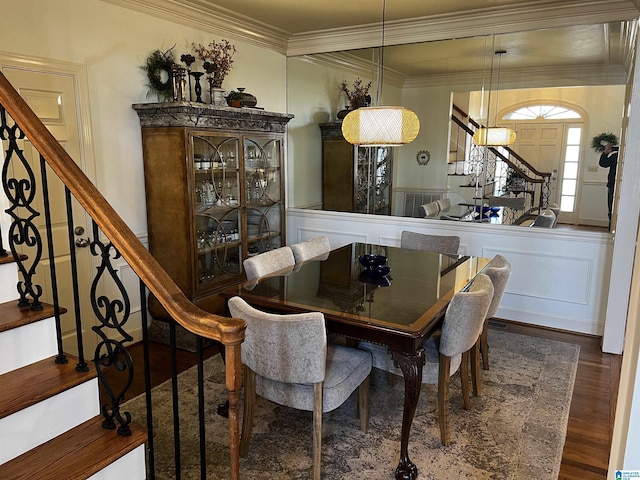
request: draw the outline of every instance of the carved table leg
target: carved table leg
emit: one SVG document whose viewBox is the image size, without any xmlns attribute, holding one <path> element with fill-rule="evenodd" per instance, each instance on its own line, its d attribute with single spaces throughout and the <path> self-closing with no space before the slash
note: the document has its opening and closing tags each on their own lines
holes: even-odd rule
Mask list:
<svg viewBox="0 0 640 480">
<path fill-rule="evenodd" d="M 400 352 L 391 352 L 395 363 L 402 371 L 405 383 L 405 390 L 400 451 L 400 461 L 395 473 L 396 480 L 416 480 L 418 473 L 417 467 L 410 461 L 408 453 L 408 445 L 411 427 L 418 401 L 422 382 L 422 372 L 425 361 L 424 351 L 422 348 L 413 354 L 409 354 Z"/>
</svg>

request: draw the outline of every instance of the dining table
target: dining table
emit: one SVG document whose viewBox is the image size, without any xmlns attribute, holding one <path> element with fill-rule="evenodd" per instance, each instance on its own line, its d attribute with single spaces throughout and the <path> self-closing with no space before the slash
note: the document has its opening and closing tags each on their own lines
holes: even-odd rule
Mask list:
<svg viewBox="0 0 640 480">
<path fill-rule="evenodd" d="M 352 243 L 333 250 L 321 260 L 311 260 L 285 270 L 275 275 L 237 285 L 225 290 L 222 295 L 227 298 L 237 295 L 254 307 L 273 312 L 286 313 L 323 312 L 328 333 L 346 337 L 351 345 L 364 340 L 385 346 L 404 376 L 404 401 L 401 430 L 400 457 L 395 473 L 395 479 L 414 480 L 418 475 L 418 469 L 409 456 L 410 431 L 420 394 L 425 353 L 423 346 L 426 340 L 441 327 L 448 304 L 455 294 L 468 288 L 475 277 L 489 263 L 490 259 L 465 255 L 446 255 L 425 251 L 362 243 Z M 362 265 L 373 257 L 385 268 Z"/>
</svg>

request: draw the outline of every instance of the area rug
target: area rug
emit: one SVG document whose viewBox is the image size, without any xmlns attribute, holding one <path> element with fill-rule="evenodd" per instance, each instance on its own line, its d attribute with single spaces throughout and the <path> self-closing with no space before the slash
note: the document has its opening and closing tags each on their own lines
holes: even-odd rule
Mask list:
<svg viewBox="0 0 640 480">
<path fill-rule="evenodd" d="M 459 373 L 451 381 L 451 446 L 441 446 L 437 419 L 435 386 L 424 384 L 412 428 L 408 454 L 419 470 L 419 479 L 493 479 L 534 480 L 557 479 L 561 460 L 579 352 L 577 345 L 509 333 L 491 329 L 489 338 L 491 370 L 482 372 L 483 395 L 472 399 L 472 410 L 463 409 Z M 322 454 L 322 478 L 334 480 L 348 479 L 393 480 L 398 458 L 403 399 L 403 381 L 390 386 L 386 373 L 373 369 L 370 381 L 370 423 L 368 433 L 361 432 L 357 412 L 357 395 L 353 395 L 342 407 L 324 415 Z M 312 412 L 303 412 L 276 405 L 259 398 L 256 409 L 254 431 L 247 457 L 241 459 L 241 478 L 249 480 L 299 480 L 311 478 L 312 456 Z M 225 399 L 223 363 L 217 355 L 205 362 L 206 442 L 207 479 L 229 479 L 227 421 L 216 414 L 216 405 Z M 179 375 L 181 450 L 181 472 L 183 480 L 201 478 L 197 414 L 197 371 L 194 367 Z M 155 476 L 159 479 L 175 479 L 171 386 L 168 382 L 153 389 L 155 441 Z M 141 395 L 124 404 L 136 422 L 145 422 L 145 399 Z"/>
</svg>

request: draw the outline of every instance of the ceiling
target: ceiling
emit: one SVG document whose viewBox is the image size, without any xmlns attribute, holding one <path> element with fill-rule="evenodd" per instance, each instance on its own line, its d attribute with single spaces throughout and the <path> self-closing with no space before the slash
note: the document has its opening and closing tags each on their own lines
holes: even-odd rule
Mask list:
<svg viewBox="0 0 640 480">
<path fill-rule="evenodd" d="M 638 0 L 386 0 L 385 14 L 384 61 L 385 67 L 402 79 L 442 77 L 448 79 L 461 73 L 486 71 L 495 50 L 507 50 L 500 63 L 504 72 L 525 72 L 565 69 L 579 70 L 591 77 L 625 77 L 631 58 L 630 54 L 635 28 L 625 21 L 639 17 Z M 231 34 L 290 55 L 311 54 L 349 50 L 352 58 L 371 61 L 371 50 L 363 48 L 381 45 L 383 0 L 324 0 L 318 1 L 276 0 L 104 0 L 103 1 L 214 32 L 218 38 Z"/>
</svg>

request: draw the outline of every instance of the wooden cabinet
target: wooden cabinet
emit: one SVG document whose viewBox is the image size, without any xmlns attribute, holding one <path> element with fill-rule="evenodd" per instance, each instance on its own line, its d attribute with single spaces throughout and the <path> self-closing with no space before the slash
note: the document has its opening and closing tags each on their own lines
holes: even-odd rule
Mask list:
<svg viewBox="0 0 640 480">
<path fill-rule="evenodd" d="M 149 244 L 150 251 L 189 298 L 206 310 L 213 293 L 244 278 L 242 263 L 246 257 L 285 245 L 285 226 L 283 170 L 283 143 L 286 124 L 294 116 L 255 109 L 244 109 L 189 103 L 133 104 L 141 120 Z M 150 308 L 155 317 L 163 315 L 151 299 Z"/>
<path fill-rule="evenodd" d="M 391 215 L 392 169 L 392 149 L 388 147 L 359 147 L 348 143 L 342 135 L 341 122 L 320 123 L 322 142 L 322 183 L 323 209 L 328 210 Z"/>
</svg>

